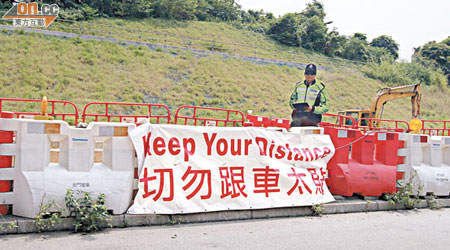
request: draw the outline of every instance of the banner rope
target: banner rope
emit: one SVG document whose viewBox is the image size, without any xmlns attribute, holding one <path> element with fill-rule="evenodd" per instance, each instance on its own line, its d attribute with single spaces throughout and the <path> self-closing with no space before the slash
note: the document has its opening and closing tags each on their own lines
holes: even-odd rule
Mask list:
<svg viewBox="0 0 450 250">
<path fill-rule="evenodd" d="M 339 147 L 334 150 L 338 150 L 344 148 L 353 144 L 357 142 L 370 135 L 372 135 L 376 133 L 376 131 L 369 131 L 368 133 L 360 138 L 358 138 L 358 139 L 347 144 Z"/>
</svg>

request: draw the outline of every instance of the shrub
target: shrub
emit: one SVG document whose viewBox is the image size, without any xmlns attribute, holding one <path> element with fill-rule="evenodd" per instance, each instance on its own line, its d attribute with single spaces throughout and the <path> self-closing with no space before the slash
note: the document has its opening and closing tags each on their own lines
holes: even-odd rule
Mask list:
<svg viewBox="0 0 450 250">
<path fill-rule="evenodd" d="M 105 198 L 104 194 L 99 195 L 96 199 L 90 197 L 90 195 L 88 192 L 84 193 L 82 197 L 77 199 L 70 190 L 67 190 L 65 200 L 66 206 L 69 212 L 69 216 L 73 216 L 74 220 L 75 232 L 81 231 L 84 232 L 88 232 L 97 231 L 101 229 L 102 225 L 109 225 L 110 216 L 107 211 L 106 205 Z"/>
<path fill-rule="evenodd" d="M 36 227 L 38 232 L 47 231 L 52 231 L 56 225 L 61 223 L 61 214 L 62 214 L 64 210 L 55 202 L 55 199 L 52 199 L 49 203 L 45 204 L 41 204 L 40 209 L 38 215 L 35 216 L 35 225 Z"/>
<path fill-rule="evenodd" d="M 413 181 L 417 175 L 417 172 L 414 172 L 406 183 L 400 186 L 397 192 L 393 194 L 392 195 L 388 194 L 385 195 L 385 199 L 388 200 L 389 205 L 392 206 L 399 204 L 404 205 L 406 209 L 412 209 L 419 204 L 420 200 L 419 195 L 423 188 L 420 184 L 416 185 L 415 186 Z"/>
<path fill-rule="evenodd" d="M 435 85 L 444 88 L 446 84 L 446 78 L 442 73 L 431 68 L 418 63 L 398 63 L 386 60 L 379 63 L 372 62 L 362 69 L 365 75 L 371 78 L 383 81 L 385 83 L 397 86 L 402 85 L 412 84 L 418 82 L 427 85 Z"/>
<path fill-rule="evenodd" d="M 299 25 L 299 18 L 298 14 L 289 13 L 285 15 L 272 25 L 267 33 L 273 38 L 283 44 L 291 46 L 296 46 L 296 47 L 300 46 L 300 42 L 299 38 L 297 34 L 297 30 Z"/>
</svg>

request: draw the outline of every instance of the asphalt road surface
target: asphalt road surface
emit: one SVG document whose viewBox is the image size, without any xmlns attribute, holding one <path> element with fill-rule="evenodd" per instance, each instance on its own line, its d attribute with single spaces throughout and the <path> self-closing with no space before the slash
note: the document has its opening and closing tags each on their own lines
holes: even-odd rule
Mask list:
<svg viewBox="0 0 450 250">
<path fill-rule="evenodd" d="M 92 249 L 203 249 L 353 249 L 450 249 L 450 209 L 433 210 L 421 209 L 422 210 L 377 212 L 329 215 L 321 217 L 308 217 L 256 220 L 235 221 L 227 222 L 145 227 L 117 229 L 109 229 L 102 232 L 84 235 L 66 232 L 42 234 L 8 235 L 0 236 L 0 250 L 13 249 L 62 249 L 66 250 L 75 249 L 79 250 Z"/>
</svg>

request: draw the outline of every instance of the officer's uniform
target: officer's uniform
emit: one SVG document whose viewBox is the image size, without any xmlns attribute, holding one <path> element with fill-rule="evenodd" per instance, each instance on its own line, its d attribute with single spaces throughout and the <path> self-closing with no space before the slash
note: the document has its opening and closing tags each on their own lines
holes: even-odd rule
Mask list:
<svg viewBox="0 0 450 250">
<path fill-rule="evenodd" d="M 292 120 L 293 118 L 292 126 L 316 126 L 320 122 L 322 118 L 322 114 L 328 112 L 329 108 L 329 100 L 327 92 L 324 83 L 317 83 L 315 80 L 311 83 L 307 83 L 305 79 L 305 81 L 297 83 L 293 92 L 290 98 L 289 106 L 294 110 L 292 114 Z M 306 103 L 312 108 L 312 112 L 306 112 L 302 110 L 295 110 L 294 103 Z M 304 72 L 308 71 L 308 67 L 313 67 L 314 76 L 316 71 L 315 65 L 309 64 Z"/>
</svg>

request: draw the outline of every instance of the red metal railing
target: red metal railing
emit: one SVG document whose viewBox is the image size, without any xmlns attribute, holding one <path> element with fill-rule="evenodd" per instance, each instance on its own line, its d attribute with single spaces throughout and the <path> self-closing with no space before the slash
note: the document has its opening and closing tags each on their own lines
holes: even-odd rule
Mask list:
<svg viewBox="0 0 450 250">
<path fill-rule="evenodd" d="M 220 123 L 223 123 L 224 127 L 230 124 L 234 127 L 238 124 L 242 125 L 244 121 L 244 115 L 241 111 L 228 109 L 223 109 L 207 107 L 189 106 L 182 106 L 177 109 L 175 117 L 175 124 L 178 124 L 178 119 L 184 120 L 184 125 L 188 125 L 188 121 L 193 121 L 192 125 L 215 126 L 220 126 Z M 202 115 L 198 111 L 211 111 L 220 116 L 225 117 L 223 118 L 200 117 L 198 117 Z M 192 115 L 180 115 L 181 111 L 186 112 L 186 110 L 192 111 Z M 199 121 L 202 123 L 198 124 L 198 122 Z"/>
<path fill-rule="evenodd" d="M 424 134 L 432 135 L 445 136 L 450 136 L 450 120 L 445 121 L 443 120 L 421 120 L 422 122 L 422 130 Z M 440 125 L 440 128 L 426 128 L 426 124 L 429 123 L 442 123 L 442 128 Z"/>
<path fill-rule="evenodd" d="M 395 132 L 406 132 L 410 131 L 409 123 L 405 121 L 395 120 L 384 119 L 366 118 L 361 118 L 360 120 L 362 124 L 362 121 L 366 120 L 369 125 L 367 126 L 362 126 L 360 125 L 357 127 L 365 132 L 368 131 L 378 130 L 381 130 L 386 131 L 384 130 Z M 395 124 L 395 128 L 374 127 L 372 124 L 374 123 L 372 122 L 380 122 L 393 123 Z M 406 127 L 407 128 L 402 128 L 398 125 L 403 123 Z"/>
<path fill-rule="evenodd" d="M 66 120 L 67 116 L 71 117 L 72 115 L 74 118 L 75 127 L 77 125 L 78 115 L 78 110 L 75 104 L 71 102 L 67 101 L 53 100 L 47 100 L 51 107 L 51 111 L 47 113 L 50 116 L 61 116 L 62 120 Z M 26 99 L 4 98 L 0 98 L 0 111 L 1 113 L 4 102 L 32 102 L 41 103 L 42 101 L 43 100 L 30 99 Z M 59 113 L 55 111 L 55 104 L 63 104 L 64 108 L 67 105 L 71 106 L 75 109 L 73 113 Z M 24 112 L 12 110 L 4 110 L 14 112 L 16 118 L 20 118 L 21 115 L 41 115 L 41 112 Z M 40 110 L 40 105 L 39 108 Z"/>
<path fill-rule="evenodd" d="M 334 123 L 330 122 L 320 122 L 319 125 L 321 127 L 337 127 L 348 128 L 352 128 L 356 129 L 358 127 L 356 121 L 353 117 L 349 116 L 339 115 L 327 113 L 322 114 L 323 117 L 335 117 L 336 119 L 336 121 Z M 348 120 L 349 122 L 350 120 L 351 124 L 346 124 Z"/>
<path fill-rule="evenodd" d="M 161 119 L 167 119 L 166 122 L 167 124 L 170 123 L 170 112 L 167 106 L 162 104 L 156 104 L 134 103 L 125 103 L 103 102 L 93 102 L 86 104 L 83 111 L 82 118 L 83 122 L 86 122 L 86 117 L 94 117 L 94 121 L 98 121 L 99 117 L 103 117 L 107 119 L 108 122 L 110 122 L 112 118 L 119 118 L 121 122 L 123 118 L 133 118 L 136 124 L 139 118 L 155 118 L 157 123 L 161 123 Z M 111 106 L 139 106 L 148 108 L 148 114 L 144 115 L 138 115 L 116 114 L 110 114 Z M 105 112 L 100 114 L 98 113 L 87 113 L 88 107 L 96 105 L 105 105 Z M 155 109 L 152 114 L 152 108 L 156 109 L 156 111 L 162 110 L 166 114 L 155 114 Z"/>
</svg>

